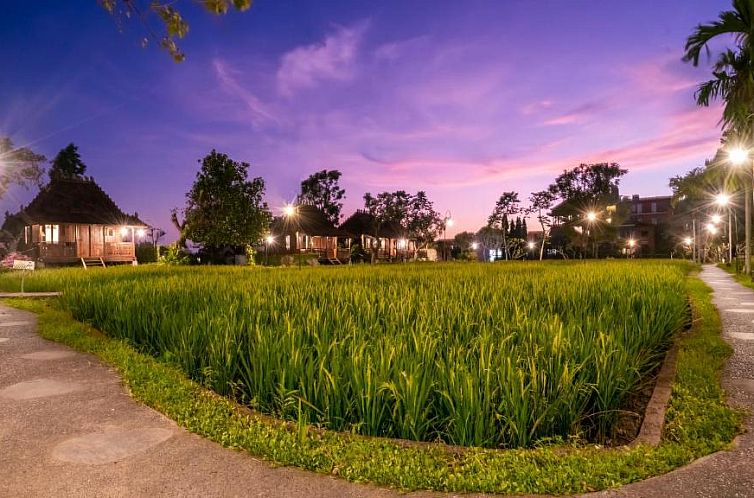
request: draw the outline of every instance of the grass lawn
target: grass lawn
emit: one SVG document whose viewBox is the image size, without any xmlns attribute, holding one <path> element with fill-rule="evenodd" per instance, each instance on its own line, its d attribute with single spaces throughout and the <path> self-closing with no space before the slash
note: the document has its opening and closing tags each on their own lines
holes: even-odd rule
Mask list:
<svg viewBox="0 0 754 498">
<path fill-rule="evenodd" d="M 43 336 L 98 355 L 119 370 L 135 398 L 162 412 L 190 430 L 230 447 L 242 448 L 270 461 L 399 488 L 520 493 L 571 493 L 611 487 L 661 473 L 726 446 L 740 429 L 740 415 L 727 407 L 719 383 L 720 370 L 731 349 L 720 337 L 720 322 L 705 285 L 689 274 L 689 264 L 632 261 L 628 262 L 439 265 L 297 270 L 161 268 L 42 272 L 27 280 L 27 290 L 64 290 L 64 299 L 44 303 L 20 300 L 10 303 L 38 313 Z M 680 342 L 677 377 L 660 447 L 607 448 L 585 442 L 609 433 L 613 413 L 656 364 L 675 335 Z M 678 333 L 687 320 L 687 297 L 698 319 L 690 333 Z M 419 445 L 371 436 L 388 436 L 437 442 Z M 17 275 L 2 275 L 0 285 L 8 291 L 16 284 Z M 105 336 L 80 321 L 95 325 Z"/>
</svg>

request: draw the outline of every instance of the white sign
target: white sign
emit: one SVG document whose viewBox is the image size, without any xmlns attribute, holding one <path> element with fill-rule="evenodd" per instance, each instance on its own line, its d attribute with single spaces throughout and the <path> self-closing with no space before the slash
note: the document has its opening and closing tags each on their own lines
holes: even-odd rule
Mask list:
<svg viewBox="0 0 754 498">
<path fill-rule="evenodd" d="M 13 269 L 18 270 L 22 270 L 31 271 L 35 270 L 35 261 L 17 260 L 13 260 Z"/>
</svg>

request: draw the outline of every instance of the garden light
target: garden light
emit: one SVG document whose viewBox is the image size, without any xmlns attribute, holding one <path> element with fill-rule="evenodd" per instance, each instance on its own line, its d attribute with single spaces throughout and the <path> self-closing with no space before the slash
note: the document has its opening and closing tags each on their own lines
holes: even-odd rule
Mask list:
<svg viewBox="0 0 754 498">
<path fill-rule="evenodd" d="M 471 245 L 472 250 L 477 250 L 478 248 L 478 244 L 477 242 L 473 242 Z"/>
<path fill-rule="evenodd" d="M 294 205 L 290 204 L 289 204 L 285 206 L 284 205 L 283 212 L 286 217 L 291 217 L 295 215 L 296 213 L 296 209 Z"/>
<path fill-rule="evenodd" d="M 627 242 L 628 247 L 632 248 L 636 245 L 636 241 L 633 239 L 629 239 Z"/>
<path fill-rule="evenodd" d="M 136 231 L 138 237 L 142 238 L 146 235 L 146 231 L 142 228 L 141 228 Z"/>
<path fill-rule="evenodd" d="M 712 223 L 708 223 L 706 226 L 706 230 L 711 234 L 714 235 L 716 234 L 718 230 L 716 226 Z"/>
<path fill-rule="evenodd" d="M 127 235 L 128 235 L 128 227 L 124 226 L 120 228 L 120 234 L 123 238 L 124 237 Z"/>
<path fill-rule="evenodd" d="M 683 241 L 685 245 L 689 246 L 692 244 L 693 240 L 691 237 L 685 237 Z"/>
<path fill-rule="evenodd" d="M 528 248 L 530 249 L 534 249 L 535 245 L 535 243 L 531 241 L 529 242 L 528 243 Z"/>
<path fill-rule="evenodd" d="M 716 225 L 720 223 L 722 220 L 722 216 L 718 214 L 715 214 L 711 216 L 711 222 Z"/>
<path fill-rule="evenodd" d="M 589 211 L 586 215 L 586 217 L 587 221 L 592 222 L 596 221 L 597 219 L 597 213 L 596 213 L 593 211 Z"/>
<path fill-rule="evenodd" d="M 721 193 L 715 196 L 715 203 L 720 206 L 726 206 L 730 203 L 730 198 L 729 194 Z"/>
<path fill-rule="evenodd" d="M 273 244 L 275 240 L 274 236 L 270 235 L 269 234 L 266 238 L 266 242 L 268 245 L 272 245 Z"/>
</svg>

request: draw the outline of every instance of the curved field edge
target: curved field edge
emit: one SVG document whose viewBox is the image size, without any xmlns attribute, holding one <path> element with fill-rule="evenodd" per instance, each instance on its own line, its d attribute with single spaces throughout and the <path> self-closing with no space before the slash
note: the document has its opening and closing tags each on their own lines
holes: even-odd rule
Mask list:
<svg viewBox="0 0 754 498">
<path fill-rule="evenodd" d="M 397 441 L 315 430 L 258 416 L 190 380 L 176 368 L 136 351 L 122 341 L 109 338 L 90 327 L 75 320 L 54 301 L 6 300 L 6 304 L 38 314 L 39 331 L 43 337 L 95 355 L 118 371 L 133 397 L 169 417 L 186 429 L 230 448 L 241 449 L 275 464 L 295 466 L 321 473 L 334 474 L 354 482 L 366 482 L 407 490 L 419 489 L 462 492 L 570 494 L 611 488 L 667 472 L 704 455 L 726 448 L 740 430 L 743 415 L 727 405 L 719 377 L 732 348 L 720 336 L 720 319 L 710 299 L 711 290 L 696 277 L 688 277 L 687 288 L 696 319 L 691 332 L 681 335 L 676 378 L 667 414 L 663 442 L 656 448 L 644 446 L 614 448 L 554 446 L 516 450 L 494 450 L 473 448 L 457 451 L 441 444 L 404 445 Z"/>
</svg>

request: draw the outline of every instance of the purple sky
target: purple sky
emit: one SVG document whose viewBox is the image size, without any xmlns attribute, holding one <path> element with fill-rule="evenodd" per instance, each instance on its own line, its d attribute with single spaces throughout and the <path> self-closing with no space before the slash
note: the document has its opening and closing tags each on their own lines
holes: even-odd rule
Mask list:
<svg viewBox="0 0 754 498">
<path fill-rule="evenodd" d="M 501 191 L 516 190 L 524 200 L 531 192 L 545 188 L 559 172 L 583 162 L 617 162 L 630 170 L 622 185 L 622 194 L 667 195 L 667 178 L 691 169 L 713 154 L 719 139 L 719 108 L 699 109 L 693 102 L 694 86 L 709 75 L 708 67 L 694 68 L 680 61 L 684 41 L 695 25 L 713 19 L 731 4 L 728 0 L 567 1 L 358 1 L 354 0 L 292 1 L 257 0 L 251 11 L 215 19 L 187 1 L 181 2 L 192 27 L 182 45 L 188 60 L 176 65 L 158 48 L 141 49 L 138 25 L 128 23 L 120 33 L 94 0 L 50 1 L 11 3 L 0 17 L 0 53 L 5 67 L 0 76 L 0 133 L 51 157 L 64 145 L 75 141 L 91 173 L 125 211 L 137 211 L 147 222 L 169 229 L 169 209 L 181 206 L 198 168 L 197 160 L 214 148 L 252 164 L 251 175 L 265 177 L 269 204 L 276 210 L 296 195 L 301 179 L 322 168 L 342 170 L 347 196 L 345 215 L 361 205 L 364 191 L 426 190 L 439 212 L 451 211 L 458 231 L 482 226 Z M 32 195 L 16 189 L 0 202 L 2 211 L 15 209 Z"/>
</svg>

